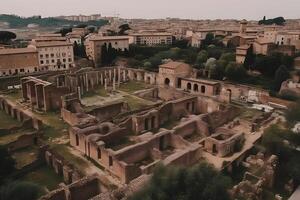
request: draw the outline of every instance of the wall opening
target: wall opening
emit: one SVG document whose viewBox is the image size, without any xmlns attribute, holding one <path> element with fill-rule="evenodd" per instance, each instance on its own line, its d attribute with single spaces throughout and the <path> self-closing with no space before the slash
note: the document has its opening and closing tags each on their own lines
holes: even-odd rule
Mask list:
<svg viewBox="0 0 300 200">
<path fill-rule="evenodd" d="M 170 84 L 170 79 L 168 78 L 166 78 L 164 82 L 165 85 L 169 86 Z"/>
<path fill-rule="evenodd" d="M 75 135 L 76 139 L 76 146 L 79 146 L 79 136 L 77 135 Z"/>
<path fill-rule="evenodd" d="M 192 88 L 191 84 L 192 83 L 187 83 L 187 90 L 191 90 L 191 86 Z"/>
<path fill-rule="evenodd" d="M 149 124 L 148 126 L 149 120 L 147 117 L 145 120 L 144 129 L 147 130 L 149 129 Z"/>
<path fill-rule="evenodd" d="M 197 92 L 198 92 L 198 85 L 196 84 L 194 84 L 194 91 Z"/>
<path fill-rule="evenodd" d="M 206 89 L 205 86 L 201 86 L 201 93 L 205 93 Z"/>
<path fill-rule="evenodd" d="M 112 156 L 109 156 L 109 166 L 112 166 L 113 165 L 113 161 Z"/>
</svg>

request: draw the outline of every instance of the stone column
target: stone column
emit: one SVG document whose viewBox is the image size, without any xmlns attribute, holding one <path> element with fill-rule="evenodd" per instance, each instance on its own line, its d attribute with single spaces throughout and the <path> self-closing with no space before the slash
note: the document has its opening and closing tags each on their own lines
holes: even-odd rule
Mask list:
<svg viewBox="0 0 300 200">
<path fill-rule="evenodd" d="M 113 77 L 113 91 L 117 90 L 116 89 L 116 84 L 115 77 Z"/>
<path fill-rule="evenodd" d="M 105 84 L 104 83 L 103 78 L 103 73 L 101 73 L 100 76 L 101 85 Z"/>
<path fill-rule="evenodd" d="M 110 69 L 109 71 L 109 82 L 111 82 L 112 78 L 112 73 Z"/>
<path fill-rule="evenodd" d="M 105 78 L 104 83 L 105 81 L 104 87 L 105 85 L 105 90 L 107 90 L 107 78 Z"/>
<path fill-rule="evenodd" d="M 119 67 L 118 70 L 118 87 L 120 87 L 120 82 L 121 76 L 120 78 L 121 74 L 121 71 Z"/>
<path fill-rule="evenodd" d="M 86 82 L 85 80 L 86 87 L 86 91 L 89 91 L 88 76 L 86 72 L 85 77 Z"/>
<path fill-rule="evenodd" d="M 81 89 L 79 85 L 77 89 L 78 93 L 78 97 L 80 101 L 82 97 L 81 93 Z"/>
<path fill-rule="evenodd" d="M 126 82 L 126 70 L 123 70 L 123 82 Z"/>
</svg>

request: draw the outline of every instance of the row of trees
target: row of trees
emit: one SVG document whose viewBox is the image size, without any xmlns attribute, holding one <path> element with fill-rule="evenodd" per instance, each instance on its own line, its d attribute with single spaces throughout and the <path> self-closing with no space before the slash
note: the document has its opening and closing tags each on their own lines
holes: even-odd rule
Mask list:
<svg viewBox="0 0 300 200">
<path fill-rule="evenodd" d="M 83 23 L 79 21 L 71 21 L 63 19 L 53 18 L 54 17 L 43 18 L 40 16 L 35 16 L 26 18 L 15 15 L 9 15 L 3 14 L 1 15 L 0 16 L 0 21 L 6 22 L 9 23 L 10 27 L 13 28 L 18 28 L 27 27 L 28 24 L 37 24 L 42 27 L 61 27 L 66 25 L 75 26 Z M 108 23 L 108 21 L 106 20 L 99 20 L 95 21 L 89 21 L 85 24 L 90 25 L 99 27 L 104 25 Z"/>
<path fill-rule="evenodd" d="M 128 199 L 131 200 L 176 200 L 197 200 L 201 199 L 214 200 L 228 200 L 230 199 L 229 195 L 227 191 L 231 186 L 231 179 L 223 175 L 218 172 L 210 165 L 206 163 L 202 163 L 191 168 L 169 167 L 160 166 L 156 168 L 152 177 L 149 183 L 141 190 Z"/>
<path fill-rule="evenodd" d="M 36 200 L 41 192 L 42 189 L 38 186 L 34 184 L 26 182 L 14 181 L 9 180 L 9 176 L 15 171 L 15 162 L 8 152 L 6 147 L 4 146 L 0 146 L 0 199 L 3 200 Z"/>
<path fill-rule="evenodd" d="M 17 37 L 15 33 L 8 31 L 0 31 L 0 43 L 3 44 L 7 44 L 11 43 L 11 41 Z"/>
<path fill-rule="evenodd" d="M 264 16 L 262 20 L 259 21 L 259 25 L 270 25 L 274 24 L 279 25 L 284 25 L 285 21 L 286 20 L 282 17 L 278 17 L 271 19 L 266 19 L 266 16 Z"/>
</svg>

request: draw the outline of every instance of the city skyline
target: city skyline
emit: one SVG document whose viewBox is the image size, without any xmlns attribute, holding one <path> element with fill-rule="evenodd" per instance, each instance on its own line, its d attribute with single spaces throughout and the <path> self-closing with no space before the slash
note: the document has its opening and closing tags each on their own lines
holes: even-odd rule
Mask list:
<svg viewBox="0 0 300 200">
<path fill-rule="evenodd" d="M 165 18 L 169 17 L 174 18 L 197 19 L 247 19 L 258 20 L 265 16 L 268 18 L 282 16 L 288 19 L 300 18 L 297 10 L 300 6 L 300 1 L 295 0 L 279 1 L 265 0 L 262 2 L 258 0 L 254 0 L 250 2 L 241 2 L 241 0 L 229 0 L 220 2 L 216 0 L 207 1 L 197 0 L 180 1 L 176 0 L 171 3 L 166 1 L 160 1 L 156 0 L 148 1 L 128 0 L 125 5 L 123 0 L 113 0 L 108 2 L 93 0 L 89 0 L 84 3 L 79 0 L 64 0 L 63 3 L 69 7 L 61 6 L 57 6 L 62 1 L 56 0 L 49 1 L 31 0 L 27 0 L 25 5 L 19 0 L 12 0 L 1 3 L 3 4 L 0 14 L 14 14 L 26 17 L 34 15 L 41 15 L 44 17 L 66 15 L 77 15 L 81 14 L 85 15 L 96 14 L 101 14 L 104 16 L 114 16 L 118 15 L 122 18 L 145 18 L 149 19 L 154 18 Z M 283 2 L 287 6 L 282 6 Z"/>
</svg>

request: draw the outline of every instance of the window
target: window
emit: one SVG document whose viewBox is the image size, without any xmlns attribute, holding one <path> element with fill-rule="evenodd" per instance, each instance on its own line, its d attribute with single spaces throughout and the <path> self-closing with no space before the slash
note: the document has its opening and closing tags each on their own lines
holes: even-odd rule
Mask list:
<svg viewBox="0 0 300 200">
<path fill-rule="evenodd" d="M 44 64 L 44 61 L 42 60 L 41 59 L 40 64 Z"/>
<path fill-rule="evenodd" d="M 46 54 L 46 58 L 49 58 L 49 54 Z"/>
<path fill-rule="evenodd" d="M 97 151 L 97 158 L 100 159 L 101 159 L 101 149 L 98 148 Z"/>
<path fill-rule="evenodd" d="M 67 60 L 70 62 L 72 62 L 72 59 L 70 58 Z"/>
<path fill-rule="evenodd" d="M 74 136 L 76 137 L 76 146 L 79 146 L 79 139 L 78 135 Z"/>
<path fill-rule="evenodd" d="M 43 57 L 42 53 L 40 56 L 41 60 Z"/>
<path fill-rule="evenodd" d="M 109 156 L 109 166 L 112 166 L 113 165 L 113 161 L 112 156 Z"/>
<path fill-rule="evenodd" d="M 53 52 L 51 55 L 52 59 L 54 56 Z"/>
<path fill-rule="evenodd" d="M 20 69 L 20 72 L 24 72 L 24 69 Z"/>
</svg>

